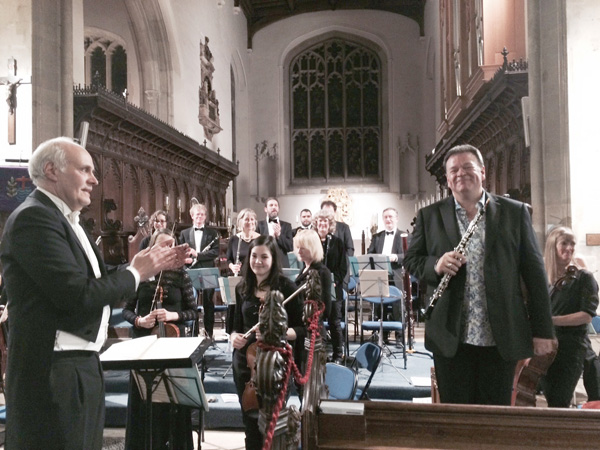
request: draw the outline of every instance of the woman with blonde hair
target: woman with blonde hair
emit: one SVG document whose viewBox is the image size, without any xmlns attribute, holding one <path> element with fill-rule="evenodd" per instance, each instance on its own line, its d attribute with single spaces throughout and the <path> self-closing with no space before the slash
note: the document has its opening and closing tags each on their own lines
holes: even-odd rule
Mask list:
<svg viewBox="0 0 600 450">
<path fill-rule="evenodd" d="M 598 285 L 590 272 L 577 266 L 574 255 L 576 240 L 571 229 L 560 226 L 551 230 L 547 237 L 544 255 L 544 261 L 551 288 L 550 292 L 553 322 L 558 343 L 558 350 L 555 358 L 542 381 L 542 388 L 549 407 L 569 407 L 578 381 L 582 373 L 586 348 L 585 340 L 587 331 L 587 326 L 595 315 L 599 303 L 598 294 Z"/>
<path fill-rule="evenodd" d="M 323 317 L 328 318 L 330 325 L 334 323 L 329 319 L 332 315 L 332 309 L 333 309 L 331 292 L 332 282 L 331 272 L 323 260 L 325 255 L 322 243 L 318 233 L 313 230 L 305 230 L 296 234 L 294 241 L 294 250 L 299 260 L 305 264 L 304 268 L 295 280 L 297 287 L 305 283 L 310 270 L 314 270 L 319 274 L 322 294 L 321 299 L 325 306 Z M 336 354 L 336 347 L 334 346 L 333 351 L 336 359 L 341 358 L 342 354 L 341 335 L 338 342 L 340 354 Z M 332 326 L 330 326 L 332 337 L 334 332 Z"/>
<path fill-rule="evenodd" d="M 238 233 L 230 238 L 227 251 L 227 259 L 230 270 L 237 276 L 241 271 L 241 267 L 247 256 L 250 244 L 253 240 L 260 236 L 256 231 L 257 217 L 255 211 L 249 208 L 244 208 L 239 213 L 237 219 L 237 227 Z"/>
</svg>

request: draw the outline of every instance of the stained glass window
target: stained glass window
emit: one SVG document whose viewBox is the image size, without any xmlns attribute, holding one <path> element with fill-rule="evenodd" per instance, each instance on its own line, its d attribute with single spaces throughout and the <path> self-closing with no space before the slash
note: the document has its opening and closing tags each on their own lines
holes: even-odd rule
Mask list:
<svg viewBox="0 0 600 450">
<path fill-rule="evenodd" d="M 381 64 L 376 52 L 362 45 L 339 38 L 332 38 L 305 50 L 291 61 L 290 67 L 291 137 L 292 182 L 317 184 L 340 180 L 381 180 Z"/>
</svg>

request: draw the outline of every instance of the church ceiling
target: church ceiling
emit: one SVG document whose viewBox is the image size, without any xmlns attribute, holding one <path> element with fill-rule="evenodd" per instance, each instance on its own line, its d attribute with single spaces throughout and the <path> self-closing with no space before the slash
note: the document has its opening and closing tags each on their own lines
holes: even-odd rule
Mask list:
<svg viewBox="0 0 600 450">
<path fill-rule="evenodd" d="M 247 19 L 248 25 L 248 48 L 252 48 L 252 39 L 255 33 L 262 28 L 279 20 L 305 13 L 333 10 L 378 10 L 403 15 L 417 22 L 420 29 L 420 34 L 424 36 L 424 10 L 426 0 L 234 0 L 234 6 L 241 7 Z"/>
</svg>

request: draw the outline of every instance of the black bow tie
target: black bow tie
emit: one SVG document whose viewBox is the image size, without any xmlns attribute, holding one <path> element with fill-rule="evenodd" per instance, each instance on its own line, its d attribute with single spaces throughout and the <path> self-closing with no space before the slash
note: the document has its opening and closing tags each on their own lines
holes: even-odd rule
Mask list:
<svg viewBox="0 0 600 450">
<path fill-rule="evenodd" d="M 194 231 L 203 231 L 204 229 L 204 227 L 194 227 Z"/>
<path fill-rule="evenodd" d="M 273 223 L 278 223 L 278 218 L 269 218 L 269 221 L 270 223 L 275 222 Z"/>
<path fill-rule="evenodd" d="M 388 235 L 392 235 L 395 233 L 392 231 L 386 231 L 385 234 Z"/>
</svg>

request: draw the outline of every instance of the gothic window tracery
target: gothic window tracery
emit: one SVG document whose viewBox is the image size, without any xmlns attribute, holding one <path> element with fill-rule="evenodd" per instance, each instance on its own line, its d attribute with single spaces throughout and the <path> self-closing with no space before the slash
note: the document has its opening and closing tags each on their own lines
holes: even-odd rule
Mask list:
<svg viewBox="0 0 600 450">
<path fill-rule="evenodd" d="M 339 38 L 331 38 L 302 51 L 290 63 L 291 147 L 292 179 L 294 183 L 320 184 L 332 180 L 364 180 L 381 181 L 381 62 L 374 51 L 360 44 Z"/>
</svg>

